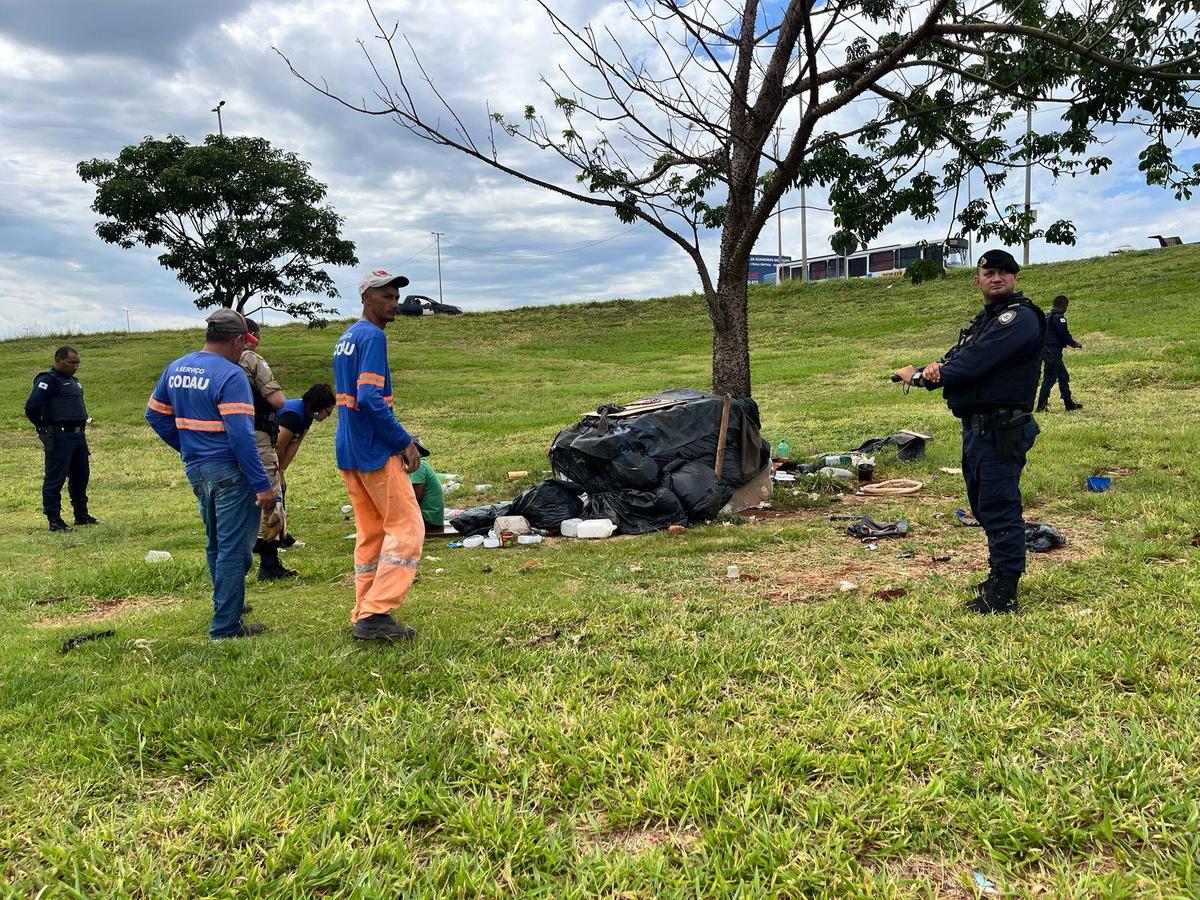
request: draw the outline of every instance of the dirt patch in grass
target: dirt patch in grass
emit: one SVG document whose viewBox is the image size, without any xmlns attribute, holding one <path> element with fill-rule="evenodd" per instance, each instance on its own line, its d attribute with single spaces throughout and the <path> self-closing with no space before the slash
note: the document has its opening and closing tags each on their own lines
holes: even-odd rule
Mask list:
<svg viewBox="0 0 1200 900">
<path fill-rule="evenodd" d="M 605 854 L 616 852 L 637 856 L 663 846 L 683 852 L 693 850 L 700 840 L 699 832 L 693 829 L 680 829 L 659 825 L 636 828 L 609 829 L 600 832 L 582 833 L 577 835 L 585 849 L 590 852 Z"/>
<path fill-rule="evenodd" d="M 959 872 L 947 862 L 925 854 L 918 854 L 899 860 L 885 861 L 878 868 L 890 876 L 907 884 L 915 884 L 929 887 L 932 891 L 930 896 L 957 900 L 977 897 L 979 892 L 967 886 L 966 882 L 973 878 L 972 873 Z"/>
<path fill-rule="evenodd" d="M 85 603 L 87 608 L 83 610 L 49 617 L 32 622 L 32 626 L 50 628 L 85 623 L 106 621 L 125 613 L 153 608 L 162 609 L 178 605 L 181 601 L 177 598 L 169 597 L 136 596 L 132 597 L 102 599 L 86 598 L 81 602 Z M 64 598 L 46 598 L 46 602 L 36 600 L 34 605 L 49 606 L 59 602 L 71 602 Z"/>
</svg>

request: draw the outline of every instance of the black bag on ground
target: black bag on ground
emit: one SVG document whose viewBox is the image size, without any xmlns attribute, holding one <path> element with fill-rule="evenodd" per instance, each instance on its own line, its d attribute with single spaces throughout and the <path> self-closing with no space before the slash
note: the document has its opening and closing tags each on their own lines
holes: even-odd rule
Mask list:
<svg viewBox="0 0 1200 900">
<path fill-rule="evenodd" d="M 663 486 L 654 491 L 623 490 L 611 491 L 589 495 L 589 499 L 584 509 L 585 518 L 607 518 L 615 523 L 619 533 L 637 535 L 665 529 L 671 525 L 687 525 L 687 515 L 678 497 Z"/>
<path fill-rule="evenodd" d="M 450 524 L 461 535 L 465 537 L 481 535 L 485 535 L 493 526 L 497 517 L 508 515 L 511 504 L 506 502 L 472 508 L 462 511 L 459 516 L 451 520 Z"/>
<path fill-rule="evenodd" d="M 714 519 L 735 492 L 731 486 L 721 484 L 710 466 L 700 461 L 672 463 L 666 467 L 664 485 L 678 497 L 690 521 L 695 522 Z"/>
<path fill-rule="evenodd" d="M 558 531 L 563 520 L 580 517 L 583 507 L 579 486 L 559 480 L 546 480 L 525 490 L 511 502 L 507 515 L 524 516 L 533 528 L 548 531 Z"/>
</svg>

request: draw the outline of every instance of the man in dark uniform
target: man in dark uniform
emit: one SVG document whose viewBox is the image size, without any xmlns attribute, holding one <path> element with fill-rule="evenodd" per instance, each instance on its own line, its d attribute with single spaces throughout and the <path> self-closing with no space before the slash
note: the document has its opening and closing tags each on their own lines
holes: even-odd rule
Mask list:
<svg viewBox="0 0 1200 900">
<path fill-rule="evenodd" d="M 35 376 L 31 394 L 25 405 L 25 414 L 34 425 L 44 448 L 45 466 L 42 493 L 43 510 L 49 522 L 49 531 L 70 531 L 71 527 L 61 518 L 61 490 L 65 480 L 68 484 L 68 492 L 74 512 L 74 525 L 95 525 L 98 521 L 89 514 L 87 488 L 90 475 L 89 454 L 85 433 L 88 418 L 84 402 L 83 389 L 75 374 L 81 361 L 76 350 L 68 345 L 55 351 L 53 368 Z"/>
<path fill-rule="evenodd" d="M 981 614 L 1016 611 L 1018 582 L 1025 569 L 1025 536 L 1019 477 L 1039 430 L 1032 414 L 1040 371 L 1046 315 L 1014 287 L 1019 267 L 1011 255 L 1002 250 L 990 250 L 980 258 L 975 281 L 983 296 L 985 307 L 960 334 L 959 342 L 938 361 L 919 368 L 910 365 L 895 372 L 894 379 L 933 390 L 941 387 L 951 412 L 963 422 L 963 450 L 962 465 L 970 507 L 987 534 L 990 574 L 976 589 L 966 607 Z"/>
<path fill-rule="evenodd" d="M 1068 372 L 1063 359 L 1063 351 L 1066 346 L 1082 349 L 1082 345 L 1072 337 L 1067 325 L 1066 314 L 1069 303 L 1068 297 L 1060 294 L 1054 298 L 1051 312 L 1048 317 L 1044 351 L 1045 368 L 1042 385 L 1038 400 L 1037 411 L 1048 411 L 1049 396 L 1054 385 L 1058 383 L 1063 401 L 1068 412 L 1084 408 L 1082 404 L 1074 402 L 1071 393 Z"/>
</svg>

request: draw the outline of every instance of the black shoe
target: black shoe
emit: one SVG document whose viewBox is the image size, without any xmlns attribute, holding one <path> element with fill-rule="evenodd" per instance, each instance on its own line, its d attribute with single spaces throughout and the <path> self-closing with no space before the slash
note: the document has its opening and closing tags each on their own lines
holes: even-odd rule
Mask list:
<svg viewBox="0 0 1200 900">
<path fill-rule="evenodd" d="M 279 546 L 283 548 L 290 548 L 296 543 L 296 539 L 292 534 L 288 534 L 279 539 Z"/>
<path fill-rule="evenodd" d="M 89 514 L 85 513 L 82 516 L 77 514 L 74 519 L 74 526 L 82 526 L 99 524 L 99 520 Z"/>
<path fill-rule="evenodd" d="M 251 614 L 253 610 L 252 605 L 248 604 L 244 604 L 243 611 L 243 616 L 247 616 Z"/>
<path fill-rule="evenodd" d="M 971 606 L 972 610 L 983 614 L 991 613 L 996 614 L 1014 613 L 1018 611 L 1017 591 L 1020 575 L 1008 573 L 998 573 L 993 576 L 987 590 L 979 600 L 977 606 Z"/>
<path fill-rule="evenodd" d="M 1072 401 L 1068 400 L 1070 401 L 1065 401 L 1065 408 L 1068 413 L 1074 411 L 1083 409 L 1083 404 Z"/>
<path fill-rule="evenodd" d="M 1048 403 L 1041 402 L 1036 407 L 1036 412 L 1048 412 L 1049 410 Z"/>
<path fill-rule="evenodd" d="M 260 565 L 257 578 L 261 582 L 285 579 L 297 577 L 298 571 L 287 569 L 276 559 L 272 562 L 264 559 Z"/>
<path fill-rule="evenodd" d="M 243 623 L 238 631 L 231 634 L 222 636 L 214 639 L 227 639 L 251 637 L 262 633 L 266 630 L 266 626 L 261 623 Z"/>
<path fill-rule="evenodd" d="M 352 637 L 357 640 L 375 640 L 391 643 L 395 643 L 415 638 L 416 634 L 414 629 L 402 623 L 397 622 L 387 613 L 366 616 L 358 621 L 353 628 Z"/>
<path fill-rule="evenodd" d="M 72 531 L 72 527 L 60 517 L 49 520 L 49 530 L 52 532 L 68 532 Z"/>
<path fill-rule="evenodd" d="M 994 578 L 994 574 L 990 570 L 988 576 L 982 581 L 975 585 L 971 589 L 971 599 L 965 602 L 964 605 L 967 609 L 977 612 L 985 612 L 983 600 Z"/>
</svg>

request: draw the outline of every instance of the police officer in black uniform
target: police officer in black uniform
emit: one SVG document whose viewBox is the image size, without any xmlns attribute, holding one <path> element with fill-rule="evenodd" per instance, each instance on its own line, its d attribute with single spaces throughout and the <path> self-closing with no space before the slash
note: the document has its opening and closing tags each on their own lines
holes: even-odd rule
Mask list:
<svg viewBox="0 0 1200 900">
<path fill-rule="evenodd" d="M 1070 300 L 1064 295 L 1059 295 L 1054 298 L 1051 311 L 1048 317 L 1044 353 L 1045 368 L 1041 390 L 1038 398 L 1037 411 L 1048 411 L 1048 403 L 1051 390 L 1057 381 L 1067 412 L 1083 409 L 1083 405 L 1073 400 L 1070 386 L 1069 375 L 1063 357 L 1064 347 L 1073 347 L 1081 350 L 1083 345 L 1074 339 L 1067 326 L 1066 313 Z"/>
<path fill-rule="evenodd" d="M 963 422 L 963 450 L 962 465 L 970 507 L 987 534 L 990 574 L 976 589 L 966 607 L 980 613 L 1000 613 L 1016 611 L 1018 582 L 1025 569 L 1025 536 L 1019 478 L 1039 429 L 1032 415 L 1041 367 L 1046 320 L 1042 311 L 1014 287 L 1019 267 L 1009 252 L 991 249 L 980 258 L 975 281 L 983 296 L 985 307 L 961 334 L 958 342 L 940 361 L 918 368 L 910 365 L 895 372 L 892 379 L 934 390 L 941 387 L 951 412 Z"/>
<path fill-rule="evenodd" d="M 35 375 L 32 391 L 25 405 L 25 414 L 36 428 L 44 449 L 45 465 L 42 495 L 43 508 L 51 531 L 70 531 L 71 527 L 61 518 L 61 490 L 65 480 L 68 484 L 68 492 L 74 512 L 74 525 L 89 525 L 98 523 L 88 512 L 87 487 L 90 475 L 89 454 L 85 433 L 88 420 L 82 387 L 75 374 L 81 362 L 77 351 L 68 345 L 55 351 L 53 368 Z"/>
</svg>

